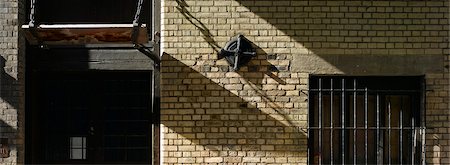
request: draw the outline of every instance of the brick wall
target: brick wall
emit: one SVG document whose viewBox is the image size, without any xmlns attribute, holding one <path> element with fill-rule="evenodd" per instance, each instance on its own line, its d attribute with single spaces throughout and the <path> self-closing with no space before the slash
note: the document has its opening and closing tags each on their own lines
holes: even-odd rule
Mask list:
<svg viewBox="0 0 450 165">
<path fill-rule="evenodd" d="M 22 11 L 24 1 L 14 0 L 4 0 L 0 2 L 0 65 L 2 66 L 0 69 L 0 126 L 0 138 L 7 138 L 11 150 L 9 158 L 0 158 L 0 164 L 19 164 L 23 163 L 24 153 L 24 139 L 23 135 L 24 125 L 23 121 L 24 115 L 23 111 L 24 109 L 24 59 L 24 40 L 20 38 L 19 26 L 22 22 L 18 20 L 24 20 L 24 12 Z"/>
<path fill-rule="evenodd" d="M 389 76 L 400 75 L 426 75 L 427 83 L 426 117 L 427 133 L 427 163 L 449 163 L 449 125 L 448 18 L 448 1 L 440 0 L 424 1 L 296 1 L 216 0 L 164 0 L 162 4 L 162 37 L 161 44 L 163 53 L 161 90 L 161 120 L 163 127 L 163 140 L 162 155 L 164 164 L 204 164 L 209 163 L 288 164 L 307 163 L 307 110 L 308 78 L 310 74 L 375 75 Z M 258 53 L 257 57 L 239 71 L 233 71 L 224 59 L 217 59 L 217 53 L 231 37 L 241 33 L 254 43 Z"/>
</svg>

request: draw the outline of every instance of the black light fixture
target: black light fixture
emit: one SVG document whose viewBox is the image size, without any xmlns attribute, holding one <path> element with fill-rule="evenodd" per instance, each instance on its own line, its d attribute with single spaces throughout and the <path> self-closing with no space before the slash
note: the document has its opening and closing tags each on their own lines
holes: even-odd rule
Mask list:
<svg viewBox="0 0 450 165">
<path fill-rule="evenodd" d="M 235 71 L 238 71 L 241 66 L 246 64 L 247 63 L 251 60 L 251 58 L 256 56 L 256 51 L 254 50 L 250 41 L 242 35 L 238 35 L 230 40 L 221 50 L 218 55 L 219 55 L 219 59 L 224 58 L 226 59 L 228 63 L 232 66 Z"/>
</svg>

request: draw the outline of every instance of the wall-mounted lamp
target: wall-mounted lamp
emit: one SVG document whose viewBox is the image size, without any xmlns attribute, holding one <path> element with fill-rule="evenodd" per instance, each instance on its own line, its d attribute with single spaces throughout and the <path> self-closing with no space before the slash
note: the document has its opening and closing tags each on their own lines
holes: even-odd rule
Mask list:
<svg viewBox="0 0 450 165">
<path fill-rule="evenodd" d="M 256 57 L 256 52 L 253 48 L 251 42 L 242 35 L 238 35 L 226 43 L 225 47 L 220 50 L 219 55 L 219 59 L 224 58 L 226 59 L 228 63 L 232 66 L 235 71 L 238 71 L 240 67 L 244 65 L 250 61 L 252 57 Z"/>
<path fill-rule="evenodd" d="M 7 158 L 9 157 L 10 149 L 9 151 L 8 139 L 6 138 L 0 138 L 0 158 Z"/>
</svg>

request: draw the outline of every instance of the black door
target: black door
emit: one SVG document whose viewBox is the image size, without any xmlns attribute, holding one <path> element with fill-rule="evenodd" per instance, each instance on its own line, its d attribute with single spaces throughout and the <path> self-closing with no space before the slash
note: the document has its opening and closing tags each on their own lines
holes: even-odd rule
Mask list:
<svg viewBox="0 0 450 165">
<path fill-rule="evenodd" d="M 35 85 L 37 88 L 34 96 L 37 101 L 32 104 L 36 106 L 33 110 L 33 130 L 33 145 L 34 163 L 56 163 L 60 164 L 71 163 L 81 164 L 86 163 L 97 163 L 138 164 L 142 163 L 149 164 L 151 160 L 151 89 L 151 72 L 143 72 L 135 71 L 131 72 L 107 71 L 88 71 L 76 73 L 58 72 L 40 74 L 39 79 Z"/>
</svg>

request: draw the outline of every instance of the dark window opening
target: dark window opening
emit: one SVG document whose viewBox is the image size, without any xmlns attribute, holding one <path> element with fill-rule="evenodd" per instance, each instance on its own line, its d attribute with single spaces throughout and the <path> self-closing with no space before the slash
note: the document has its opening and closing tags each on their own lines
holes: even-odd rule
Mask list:
<svg viewBox="0 0 450 165">
<path fill-rule="evenodd" d="M 32 107 L 28 112 L 33 113 L 28 118 L 28 122 L 32 123 L 33 130 L 29 130 L 28 137 L 32 143 L 28 143 L 28 163 L 37 164 L 152 164 L 152 126 L 155 122 L 152 117 L 152 73 L 148 71 L 97 71 L 75 72 L 49 72 L 37 72 L 33 90 L 34 100 Z"/>
<path fill-rule="evenodd" d="M 424 137 L 423 118 L 424 111 L 423 104 L 423 77 L 346 77 L 314 76 L 310 78 L 309 138 L 308 142 L 309 164 L 417 164 L 424 162 Z"/>
</svg>

